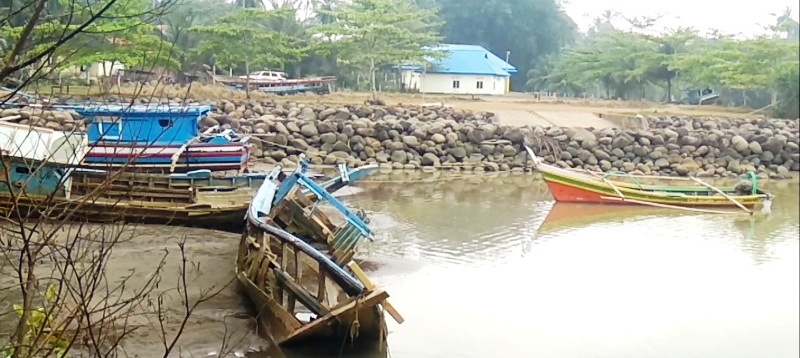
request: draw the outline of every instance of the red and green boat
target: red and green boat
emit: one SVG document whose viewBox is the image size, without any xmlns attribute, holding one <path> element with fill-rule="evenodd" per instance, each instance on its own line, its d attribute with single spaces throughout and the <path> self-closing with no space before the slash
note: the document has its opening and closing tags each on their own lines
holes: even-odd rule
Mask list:
<svg viewBox="0 0 800 358">
<path fill-rule="evenodd" d="M 535 167 L 542 175 L 552 195 L 557 202 L 644 205 L 693 211 L 722 213 L 743 212 L 751 214 L 756 210 L 769 212 L 773 198 L 772 194 L 766 193 L 758 189 L 757 177 L 750 172 L 748 185 L 741 185 L 725 187 L 715 187 L 695 177 L 670 177 L 640 176 L 617 172 L 604 173 L 562 168 L 545 163 L 535 155 L 532 149 L 526 146 L 527 151 Z M 657 185 L 640 183 L 640 179 L 660 180 L 667 183 Z M 621 181 L 617 178 L 625 178 L 632 182 Z M 732 211 L 724 209 L 737 209 Z"/>
</svg>

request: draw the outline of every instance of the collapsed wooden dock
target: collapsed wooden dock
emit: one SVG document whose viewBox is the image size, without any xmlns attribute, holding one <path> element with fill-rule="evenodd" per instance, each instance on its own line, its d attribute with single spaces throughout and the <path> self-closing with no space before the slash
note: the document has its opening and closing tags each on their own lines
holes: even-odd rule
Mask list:
<svg viewBox="0 0 800 358">
<path fill-rule="evenodd" d="M 279 345 L 286 346 L 309 341 L 337 344 L 381 341 L 386 339 L 385 311 L 401 324 L 403 319 L 387 301 L 389 294 L 375 286 L 352 259 L 360 242 L 373 236 L 364 213 L 353 214 L 339 201 L 305 175 L 306 163 L 301 163 L 300 167 L 289 175 L 281 175 L 278 168 L 267 178 L 252 200 L 246 216 L 246 228 L 243 233 L 236 265 L 237 277 L 256 307 L 260 327 Z M 374 171 L 375 167 L 344 171 L 339 178 L 333 179 L 339 186 L 356 181 Z M 343 223 L 337 225 L 318 207 L 323 202 L 332 205 L 343 217 Z"/>
</svg>

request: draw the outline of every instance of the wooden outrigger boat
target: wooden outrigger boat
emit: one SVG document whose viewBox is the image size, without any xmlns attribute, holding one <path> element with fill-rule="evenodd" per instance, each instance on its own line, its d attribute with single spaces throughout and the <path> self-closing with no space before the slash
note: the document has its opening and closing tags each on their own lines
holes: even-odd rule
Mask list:
<svg viewBox="0 0 800 358">
<path fill-rule="evenodd" d="M 237 278 L 258 311 L 259 327 L 265 330 L 278 345 L 288 347 L 304 342 L 313 342 L 321 345 L 330 344 L 338 349 L 348 342 L 352 344 L 372 344 L 384 341 L 386 334 L 384 310 L 402 324 L 403 319 L 387 301 L 388 293 L 374 286 L 352 258 L 359 243 L 372 237 L 364 212 L 353 214 L 342 203 L 305 176 L 307 162 L 303 161 L 296 171 L 288 175 L 282 175 L 279 168 L 275 169 L 257 192 L 246 215 L 246 229 L 243 234 L 236 265 Z M 319 206 L 323 203 L 329 204 L 343 216 L 343 223 L 335 226 Z M 341 180 L 350 183 L 366 175 L 357 170 Z"/>
<path fill-rule="evenodd" d="M 717 188 L 697 178 L 638 176 L 621 173 L 599 173 L 566 169 L 547 164 L 537 157 L 531 148 L 525 146 L 527 151 L 535 167 L 542 175 L 552 195 L 557 202 L 568 202 L 606 204 L 624 204 L 643 205 L 692 211 L 714 213 L 729 213 L 744 212 L 752 215 L 755 209 L 759 209 L 763 212 L 769 212 L 774 196 L 758 189 L 757 176 L 749 175 L 751 180 L 745 185 Z M 638 179 L 655 179 L 669 181 L 678 185 L 649 185 L 640 183 Z M 623 177 L 632 179 L 633 183 L 608 179 L 612 177 Z M 689 181 L 694 185 L 686 185 Z M 735 211 L 722 209 L 736 209 Z"/>
</svg>

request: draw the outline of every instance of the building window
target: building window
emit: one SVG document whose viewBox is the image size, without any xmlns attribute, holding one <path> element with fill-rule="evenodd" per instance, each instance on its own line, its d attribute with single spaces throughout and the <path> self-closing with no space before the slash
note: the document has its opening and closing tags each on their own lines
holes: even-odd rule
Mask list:
<svg viewBox="0 0 800 358">
<path fill-rule="evenodd" d="M 452 86 L 453 84 L 453 88 L 456 89 L 460 88 L 460 81 L 458 80 L 454 80 Z"/>
<path fill-rule="evenodd" d="M 476 88 L 479 89 L 483 89 L 483 81 L 477 81 L 476 84 Z"/>
</svg>

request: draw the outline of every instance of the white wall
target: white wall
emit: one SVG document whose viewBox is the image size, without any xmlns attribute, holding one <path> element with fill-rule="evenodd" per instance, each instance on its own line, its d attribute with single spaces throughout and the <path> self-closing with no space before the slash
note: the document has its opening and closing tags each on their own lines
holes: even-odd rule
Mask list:
<svg viewBox="0 0 800 358">
<path fill-rule="evenodd" d="M 120 70 L 124 70 L 125 66 L 121 63 L 116 61 L 113 62 L 106 61 L 99 63 L 95 63 L 88 67 L 90 77 L 98 77 L 115 75 Z"/>
<path fill-rule="evenodd" d="M 425 93 L 459 94 L 468 95 L 472 94 L 489 95 L 502 95 L 506 93 L 507 80 L 507 76 L 463 75 L 459 75 L 428 73 L 415 73 L 412 71 L 402 71 L 402 80 L 408 89 L 415 89 Z M 454 81 L 458 81 L 458 88 L 454 88 Z M 478 81 L 482 82 L 482 88 L 478 88 Z"/>
<path fill-rule="evenodd" d="M 75 66 L 69 67 L 61 71 L 59 75 L 66 76 L 74 76 L 87 82 L 92 81 L 92 82 L 97 81 L 100 77 L 116 75 L 120 70 L 125 70 L 125 66 L 121 63 L 117 61 L 112 62 L 108 61 L 104 61 L 85 66 Z"/>
<path fill-rule="evenodd" d="M 60 131 L 55 131 L 48 128 L 36 127 L 7 122 L 0 122 L 0 148 L 5 155 L 35 160 L 75 165 L 83 159 L 88 143 L 86 136 L 81 133 L 71 133 Z"/>
</svg>

